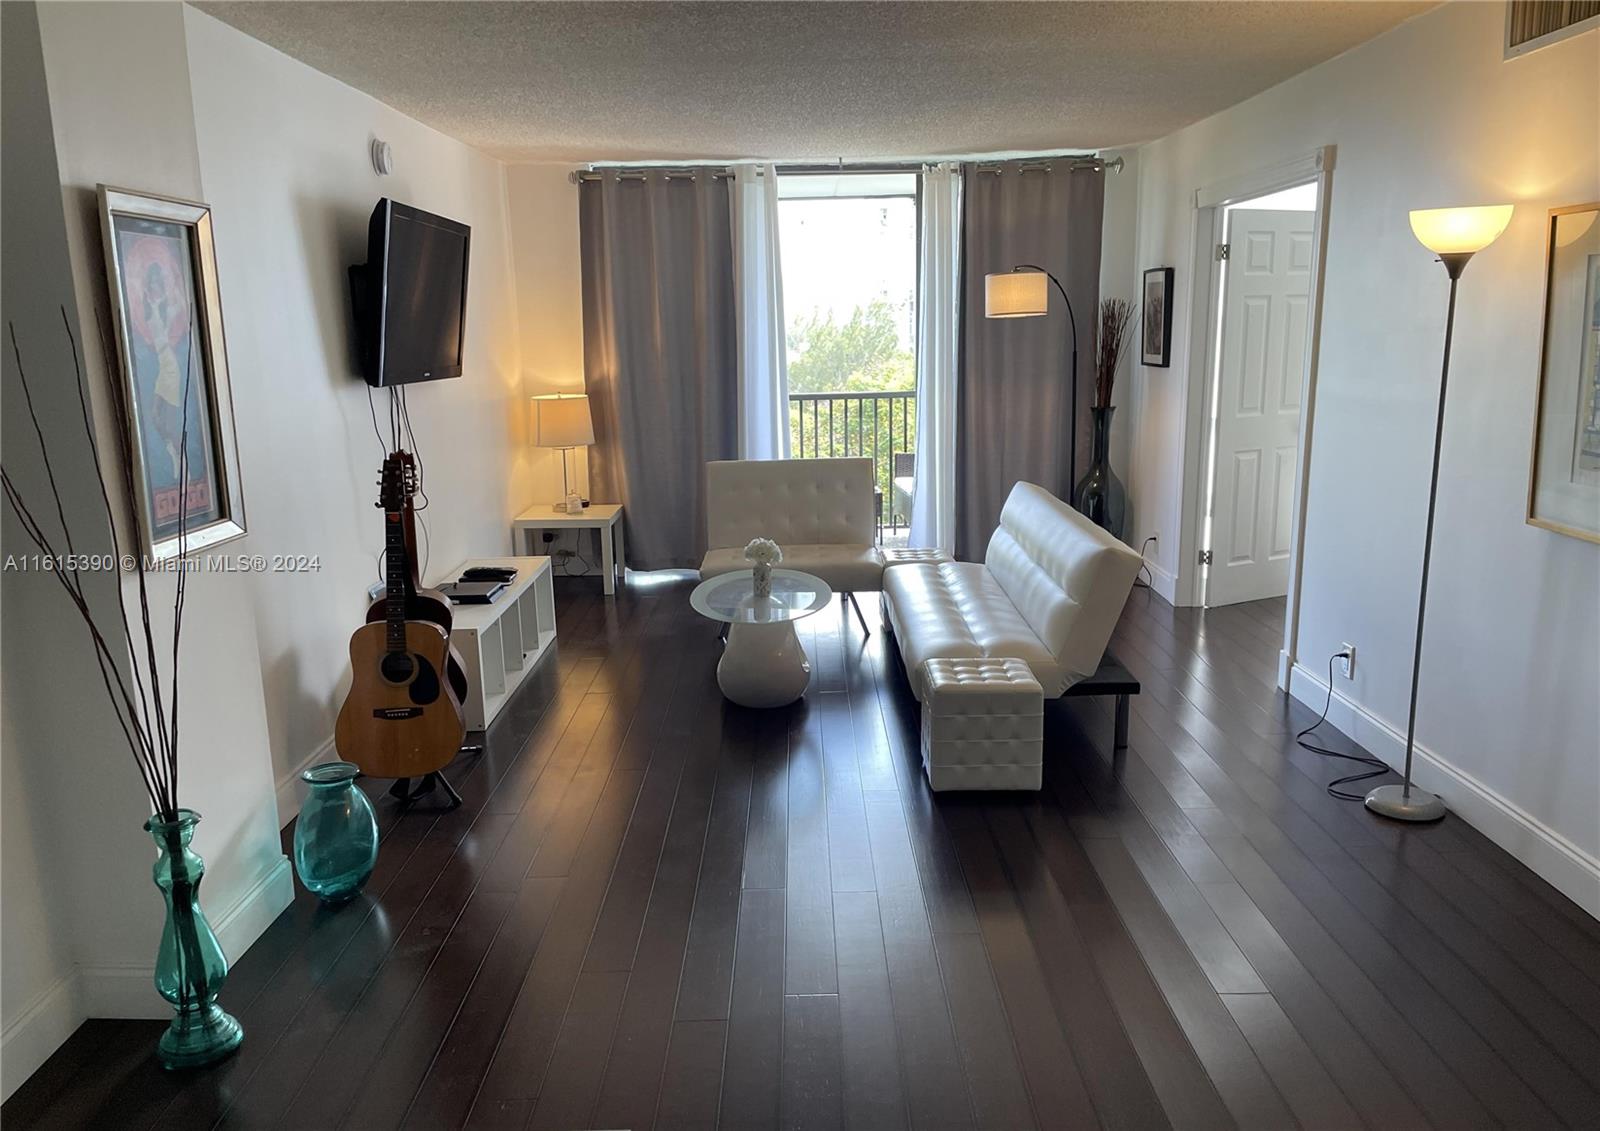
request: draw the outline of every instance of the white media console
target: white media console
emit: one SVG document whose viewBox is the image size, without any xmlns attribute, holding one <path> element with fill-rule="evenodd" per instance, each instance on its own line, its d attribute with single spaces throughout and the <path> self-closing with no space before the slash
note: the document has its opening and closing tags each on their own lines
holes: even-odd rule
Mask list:
<svg viewBox="0 0 1600 1131">
<path fill-rule="evenodd" d="M 466 569 L 479 566 L 499 566 L 517 569 L 517 577 L 490 604 L 454 604 L 451 643 L 460 655 L 470 688 L 464 710 L 468 731 L 482 731 L 490 725 L 515 690 L 544 656 L 556 638 L 551 558 L 524 556 L 475 559 L 464 562 L 438 580 L 454 580 Z"/>
</svg>

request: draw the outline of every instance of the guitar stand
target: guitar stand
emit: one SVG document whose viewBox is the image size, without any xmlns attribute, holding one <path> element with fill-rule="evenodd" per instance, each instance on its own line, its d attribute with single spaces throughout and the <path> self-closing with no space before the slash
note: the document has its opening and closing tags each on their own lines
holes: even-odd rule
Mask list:
<svg viewBox="0 0 1600 1131">
<path fill-rule="evenodd" d="M 442 786 L 449 800 L 449 804 L 445 808 L 446 812 L 457 808 L 463 803 L 463 799 L 441 772 L 433 772 L 425 775 L 413 790 L 411 786 L 411 778 L 398 778 L 391 787 L 389 793 L 404 805 L 408 805 L 429 794 L 437 787 Z"/>
<path fill-rule="evenodd" d="M 396 779 L 388 792 L 403 805 L 408 805 L 432 792 L 437 787 L 442 786 L 449 801 L 444 811 L 452 811 L 463 804 L 462 798 L 440 770 L 425 775 L 413 790 L 411 786 L 411 778 Z M 483 743 L 462 744 L 457 754 L 478 754 L 484 751 Z"/>
</svg>

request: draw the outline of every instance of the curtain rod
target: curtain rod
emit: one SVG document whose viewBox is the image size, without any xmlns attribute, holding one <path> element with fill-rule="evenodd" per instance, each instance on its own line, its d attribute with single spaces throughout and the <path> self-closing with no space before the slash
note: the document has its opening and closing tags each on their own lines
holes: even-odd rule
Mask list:
<svg viewBox="0 0 1600 1131">
<path fill-rule="evenodd" d="M 925 162 L 887 164 L 777 165 L 780 176 L 846 174 L 864 175 L 920 172 Z M 1050 172 L 1055 165 L 1063 165 L 1070 170 L 1089 169 L 1120 173 L 1124 167 L 1124 159 L 1120 156 L 1109 159 L 1087 156 L 1046 158 L 1022 161 L 1018 166 L 1019 172 Z M 665 171 L 664 179 L 694 181 L 698 174 L 694 169 L 678 166 L 640 165 L 618 169 L 618 180 L 643 180 L 648 172 Z M 600 180 L 602 170 L 592 168 L 570 172 L 568 179 L 573 184 Z M 1002 171 L 1003 163 L 992 161 L 976 163 L 973 170 L 979 174 L 990 173 L 997 175 Z M 727 166 L 713 166 L 711 174 L 714 180 L 729 179 L 734 175 Z"/>
</svg>

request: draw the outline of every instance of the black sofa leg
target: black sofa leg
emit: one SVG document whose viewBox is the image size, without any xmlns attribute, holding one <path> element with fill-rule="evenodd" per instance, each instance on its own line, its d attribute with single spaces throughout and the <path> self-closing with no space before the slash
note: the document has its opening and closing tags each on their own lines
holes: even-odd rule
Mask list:
<svg viewBox="0 0 1600 1131">
<path fill-rule="evenodd" d="M 1129 716 L 1130 703 L 1129 696 L 1125 694 L 1116 695 L 1114 718 L 1114 749 L 1125 749 L 1128 744 Z"/>
</svg>

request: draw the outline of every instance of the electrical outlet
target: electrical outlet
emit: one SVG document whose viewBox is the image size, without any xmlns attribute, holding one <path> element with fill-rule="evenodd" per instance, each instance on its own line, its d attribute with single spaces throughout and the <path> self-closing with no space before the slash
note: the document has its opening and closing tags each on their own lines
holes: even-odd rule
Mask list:
<svg viewBox="0 0 1600 1131">
<path fill-rule="evenodd" d="M 542 535 L 542 541 L 546 544 L 554 542 L 557 536 L 557 532 L 549 530 L 541 531 Z"/>
<path fill-rule="evenodd" d="M 1340 652 L 1344 654 L 1338 658 L 1338 670 L 1345 679 L 1353 679 L 1353 674 L 1355 659 L 1355 645 L 1346 642 L 1340 644 Z"/>
</svg>

